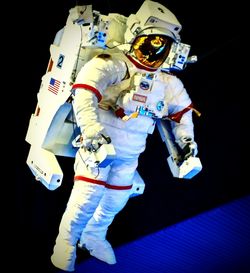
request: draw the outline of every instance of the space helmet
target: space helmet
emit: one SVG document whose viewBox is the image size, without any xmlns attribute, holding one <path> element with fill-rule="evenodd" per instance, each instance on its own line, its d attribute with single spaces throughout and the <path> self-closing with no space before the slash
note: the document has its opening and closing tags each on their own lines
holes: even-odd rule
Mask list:
<svg viewBox="0 0 250 273">
<path fill-rule="evenodd" d="M 137 65 L 154 70 L 158 69 L 164 62 L 168 56 L 173 42 L 180 42 L 180 37 L 179 33 L 182 27 L 176 17 L 168 8 L 157 2 L 149 0 L 145 0 L 136 14 L 131 14 L 127 20 L 127 28 L 125 34 L 125 42 L 131 45 L 128 55 Z"/>
</svg>

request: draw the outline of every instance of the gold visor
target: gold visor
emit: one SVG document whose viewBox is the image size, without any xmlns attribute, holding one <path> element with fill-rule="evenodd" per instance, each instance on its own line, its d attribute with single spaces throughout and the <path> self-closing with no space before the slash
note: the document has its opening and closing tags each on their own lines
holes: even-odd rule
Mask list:
<svg viewBox="0 0 250 273">
<path fill-rule="evenodd" d="M 164 35 L 149 34 L 151 35 L 144 35 L 136 37 L 132 45 L 131 51 L 132 51 L 139 62 L 144 65 L 151 68 L 159 68 L 163 63 L 167 57 L 169 53 L 173 40 L 169 37 Z"/>
</svg>

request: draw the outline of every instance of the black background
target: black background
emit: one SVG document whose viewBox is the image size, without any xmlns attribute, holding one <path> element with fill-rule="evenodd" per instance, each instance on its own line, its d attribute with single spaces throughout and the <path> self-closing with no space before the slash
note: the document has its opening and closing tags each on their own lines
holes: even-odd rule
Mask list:
<svg viewBox="0 0 250 273">
<path fill-rule="evenodd" d="M 199 146 L 199 156 L 203 165 L 203 170 L 191 180 L 181 180 L 172 177 L 166 161 L 167 151 L 157 132 L 149 136 L 147 148 L 140 158 L 139 172 L 146 182 L 145 194 L 131 199 L 125 208 L 116 218 L 109 230 L 108 239 L 115 246 L 131 241 L 241 197 L 249 194 L 247 178 L 243 179 L 243 148 L 248 142 L 247 135 L 243 133 L 243 112 L 243 104 L 247 96 L 247 78 L 243 77 L 243 70 L 247 58 L 246 54 L 244 6 L 239 1 L 235 3 L 211 1 L 183 1 L 165 0 L 160 2 L 169 8 L 177 17 L 184 27 L 181 32 L 182 42 L 192 45 L 190 53 L 198 56 L 198 62 L 190 65 L 177 75 L 182 79 L 195 106 L 202 113 L 201 117 L 194 116 L 196 140 Z M 64 173 L 64 179 L 61 187 L 54 191 L 49 191 L 41 184 L 35 180 L 26 163 L 29 146 L 25 141 L 30 115 L 34 112 L 37 101 L 37 95 L 42 77 L 45 72 L 49 58 L 49 47 L 53 40 L 55 34 L 66 22 L 69 9 L 75 5 L 75 1 L 57 0 L 48 2 L 19 3 L 11 5 L 8 27 L 7 46 L 11 51 L 7 72 L 9 77 L 7 90 L 11 90 L 8 100 L 14 100 L 14 124 L 11 131 L 14 136 L 14 147 L 15 171 L 14 184 L 11 182 L 11 204 L 14 199 L 14 205 L 12 209 L 10 226 L 11 234 L 8 241 L 10 248 L 9 257 L 13 259 L 13 263 L 20 261 L 20 268 L 49 271 L 49 259 L 62 215 L 72 186 L 73 170 L 73 158 L 58 158 Z M 84 4 L 93 4 L 93 8 L 104 14 L 111 12 L 117 12 L 127 16 L 131 13 L 135 13 L 143 2 L 138 0 L 120 1 L 85 1 Z"/>
</svg>

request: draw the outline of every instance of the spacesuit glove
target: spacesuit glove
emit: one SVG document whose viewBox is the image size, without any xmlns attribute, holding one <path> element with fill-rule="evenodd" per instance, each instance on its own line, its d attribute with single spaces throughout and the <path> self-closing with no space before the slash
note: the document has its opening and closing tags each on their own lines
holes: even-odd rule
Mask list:
<svg viewBox="0 0 250 273">
<path fill-rule="evenodd" d="M 82 142 L 83 146 L 89 151 L 91 152 L 95 152 L 104 144 L 109 144 L 111 141 L 110 137 L 101 133 L 95 136 L 95 137 L 91 139 L 89 138 L 84 138 L 83 136 Z"/>
<path fill-rule="evenodd" d="M 182 150 L 182 156 L 183 160 L 185 160 L 192 156 L 194 157 L 198 154 L 197 143 L 190 137 L 184 136 L 186 137 L 182 137 L 178 142 L 178 143 Z"/>
<path fill-rule="evenodd" d="M 81 136 L 81 146 L 86 148 L 88 151 L 93 152 L 97 151 L 103 144 L 107 144 L 111 143 L 111 139 L 110 138 L 105 131 L 105 130 L 96 124 L 97 125 L 90 126 L 86 128 L 85 129 Z"/>
</svg>

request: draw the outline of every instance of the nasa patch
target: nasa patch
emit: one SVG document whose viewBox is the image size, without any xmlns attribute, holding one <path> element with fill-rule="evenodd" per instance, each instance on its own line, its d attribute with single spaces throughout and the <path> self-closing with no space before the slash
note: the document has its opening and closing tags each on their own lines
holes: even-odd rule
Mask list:
<svg viewBox="0 0 250 273">
<path fill-rule="evenodd" d="M 140 85 L 140 89 L 144 90 L 148 90 L 150 88 L 150 84 L 146 81 L 141 81 L 139 87 Z"/>
</svg>

